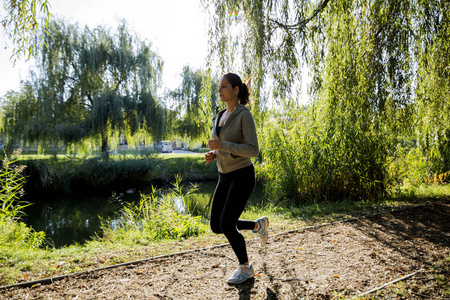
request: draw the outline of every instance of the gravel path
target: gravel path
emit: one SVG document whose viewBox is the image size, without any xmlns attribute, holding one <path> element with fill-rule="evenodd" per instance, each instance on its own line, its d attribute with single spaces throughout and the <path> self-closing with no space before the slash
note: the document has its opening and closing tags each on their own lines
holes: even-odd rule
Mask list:
<svg viewBox="0 0 450 300">
<path fill-rule="evenodd" d="M 305 229 L 293 232 L 270 236 L 269 242 L 264 248 L 260 248 L 257 240 L 250 240 L 247 244 L 248 252 L 257 273 L 254 279 L 237 286 L 230 286 L 224 282 L 236 266 L 237 262 L 231 248 L 227 246 L 172 256 L 126 266 L 74 276 L 49 284 L 25 288 L 13 288 L 0 291 L 0 298 L 5 299 L 332 299 L 339 295 L 350 298 L 412 273 L 419 272 L 402 282 L 410 287 L 408 293 L 400 296 L 395 294 L 389 287 L 369 295 L 378 299 L 395 297 L 399 299 L 443 299 L 442 289 L 449 291 L 450 262 L 445 260 L 450 254 L 450 203 L 442 203 L 412 208 L 362 219 Z M 436 276 L 444 280 L 444 289 Z"/>
</svg>

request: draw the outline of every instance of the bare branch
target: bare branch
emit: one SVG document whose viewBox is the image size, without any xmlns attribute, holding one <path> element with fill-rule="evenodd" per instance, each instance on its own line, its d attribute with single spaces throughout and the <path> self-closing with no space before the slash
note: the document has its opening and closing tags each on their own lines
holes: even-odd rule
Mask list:
<svg viewBox="0 0 450 300">
<path fill-rule="evenodd" d="M 276 24 L 276 27 L 280 27 L 286 30 L 286 31 L 293 30 L 298 30 L 303 27 L 305 26 L 318 15 L 321 11 L 325 9 L 328 4 L 330 0 L 323 0 L 316 8 L 311 15 L 311 16 L 298 22 L 299 23 L 291 24 L 285 24 L 277 20 L 271 19 L 269 20 L 273 23 Z"/>
</svg>

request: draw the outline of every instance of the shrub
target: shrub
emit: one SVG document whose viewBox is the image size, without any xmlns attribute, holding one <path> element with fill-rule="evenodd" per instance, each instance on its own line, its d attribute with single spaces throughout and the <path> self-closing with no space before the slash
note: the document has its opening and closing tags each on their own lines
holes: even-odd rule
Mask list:
<svg viewBox="0 0 450 300">
<path fill-rule="evenodd" d="M 168 183 L 174 180 L 174 174 L 183 174 L 184 178 L 191 181 L 217 178 L 217 169 L 204 163 L 204 156 L 174 157 L 168 158 L 142 155 L 138 156 L 123 156 L 113 156 L 108 160 L 103 160 L 97 157 L 88 159 L 79 158 L 63 159 L 44 159 L 27 161 L 27 174 L 29 178 L 26 188 L 30 193 L 60 193 L 64 194 L 77 193 L 108 192 L 143 186 L 148 186 L 155 183 Z"/>
<path fill-rule="evenodd" d="M 20 221 L 24 208 L 31 204 L 19 199 L 23 194 L 23 186 L 25 179 L 21 174 L 25 166 L 15 166 L 11 165 L 16 161 L 10 161 L 5 155 L 0 173 L 0 182 L 1 186 L 0 195 L 0 248 L 14 248 L 18 249 L 35 248 L 41 246 L 45 239 L 45 232 L 37 232 Z"/>
</svg>

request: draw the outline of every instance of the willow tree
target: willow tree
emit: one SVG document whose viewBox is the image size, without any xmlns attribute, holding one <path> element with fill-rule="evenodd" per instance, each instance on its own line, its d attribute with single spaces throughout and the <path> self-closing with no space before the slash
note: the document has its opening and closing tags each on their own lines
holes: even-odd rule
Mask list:
<svg viewBox="0 0 450 300">
<path fill-rule="evenodd" d="M 264 109 L 262 92 L 267 85 L 273 86 L 271 97 L 277 98 L 282 104 L 299 96 L 297 87 L 302 78 L 302 66 L 306 66 L 311 72 L 312 80 L 309 90 L 311 101 L 306 118 L 311 123 L 298 125 L 298 130 L 290 130 L 290 140 L 307 141 L 311 134 L 316 136 L 310 146 L 314 149 L 313 153 L 306 148 L 285 157 L 296 156 L 304 158 L 288 165 L 309 169 L 315 175 L 299 173 L 292 177 L 291 185 L 296 186 L 296 190 L 290 192 L 331 199 L 376 197 L 384 192 L 390 176 L 388 169 L 389 157 L 393 155 L 395 145 L 413 136 L 415 131 L 420 131 L 416 114 L 427 121 L 427 127 L 435 132 L 427 135 L 441 137 L 441 152 L 445 151 L 445 131 L 448 127 L 449 79 L 448 63 L 449 57 L 449 1 L 381 0 L 362 1 L 250 0 L 243 1 L 227 0 L 205 1 L 204 5 L 212 12 L 210 19 L 211 57 L 219 60 L 222 69 L 237 68 L 243 73 L 256 79 L 253 94 L 260 97 L 254 108 L 256 115 Z M 281 158 L 269 149 L 283 150 L 266 143 L 263 151 L 267 163 L 279 163 Z M 299 186 L 294 182 L 303 180 L 303 175 L 313 178 Z M 269 174 L 273 182 L 280 180 L 277 174 Z M 295 127 L 295 121 L 285 125 L 284 129 Z"/>
<path fill-rule="evenodd" d="M 206 141 L 210 133 L 211 121 L 219 106 L 217 94 L 218 80 L 214 78 L 208 73 L 206 73 L 201 70 L 194 70 L 188 66 L 184 66 L 181 74 L 182 80 L 180 87 L 174 90 L 169 92 L 168 98 L 172 100 L 173 105 L 178 117 L 174 120 L 172 125 L 175 133 L 181 136 L 185 136 L 194 140 L 201 140 Z"/>
<path fill-rule="evenodd" d="M 21 91 L 8 94 L 6 99 L 9 104 L 6 110 L 7 125 L 6 130 L 7 135 L 26 142 L 37 142 L 41 145 L 62 143 L 66 146 L 98 144 L 103 152 L 107 151 L 109 146 L 116 145 L 120 134 L 126 136 L 128 142 L 148 141 L 152 137 L 160 136 L 163 129 L 163 112 L 157 101 L 156 92 L 161 82 L 162 61 L 149 44 L 131 33 L 123 21 L 115 32 L 99 26 L 93 30 L 86 27 L 82 29 L 75 25 L 60 21 L 49 24 L 51 36 L 44 38 L 47 46 L 41 49 L 34 79 L 23 86 Z M 21 107 L 30 107 L 27 111 Z"/>
<path fill-rule="evenodd" d="M 42 45 L 42 41 L 46 33 L 46 27 L 41 33 L 41 23 L 47 24 L 50 18 L 49 2 L 46 0 L 3 0 L 3 14 L 0 14 L 0 21 L 2 26 L 2 30 L 7 39 L 12 42 L 12 57 L 14 61 L 19 58 L 22 54 L 30 58 L 31 55 L 37 53 L 37 49 Z"/>
<path fill-rule="evenodd" d="M 418 102 L 415 122 L 417 125 L 415 132 L 417 137 L 418 143 L 423 151 L 429 153 L 429 157 L 436 163 L 437 167 L 434 171 L 442 173 L 447 172 L 450 176 L 450 54 L 450 3 L 447 1 L 441 1 L 433 2 L 424 2 L 421 6 L 417 8 L 418 12 L 426 17 L 419 19 L 416 25 L 418 33 L 415 45 L 415 51 L 421 55 L 418 58 L 417 85 L 417 94 Z"/>
</svg>

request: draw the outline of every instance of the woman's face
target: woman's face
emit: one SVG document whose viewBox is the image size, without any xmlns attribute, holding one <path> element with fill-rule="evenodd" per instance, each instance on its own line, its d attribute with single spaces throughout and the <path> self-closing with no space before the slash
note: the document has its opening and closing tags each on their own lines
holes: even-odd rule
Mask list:
<svg viewBox="0 0 450 300">
<path fill-rule="evenodd" d="M 222 77 L 219 83 L 218 94 L 219 92 L 219 97 L 221 101 L 226 103 L 230 101 L 238 101 L 237 97 L 239 92 L 239 87 L 237 87 L 237 86 L 233 88 L 230 82 L 224 77 Z"/>
</svg>

